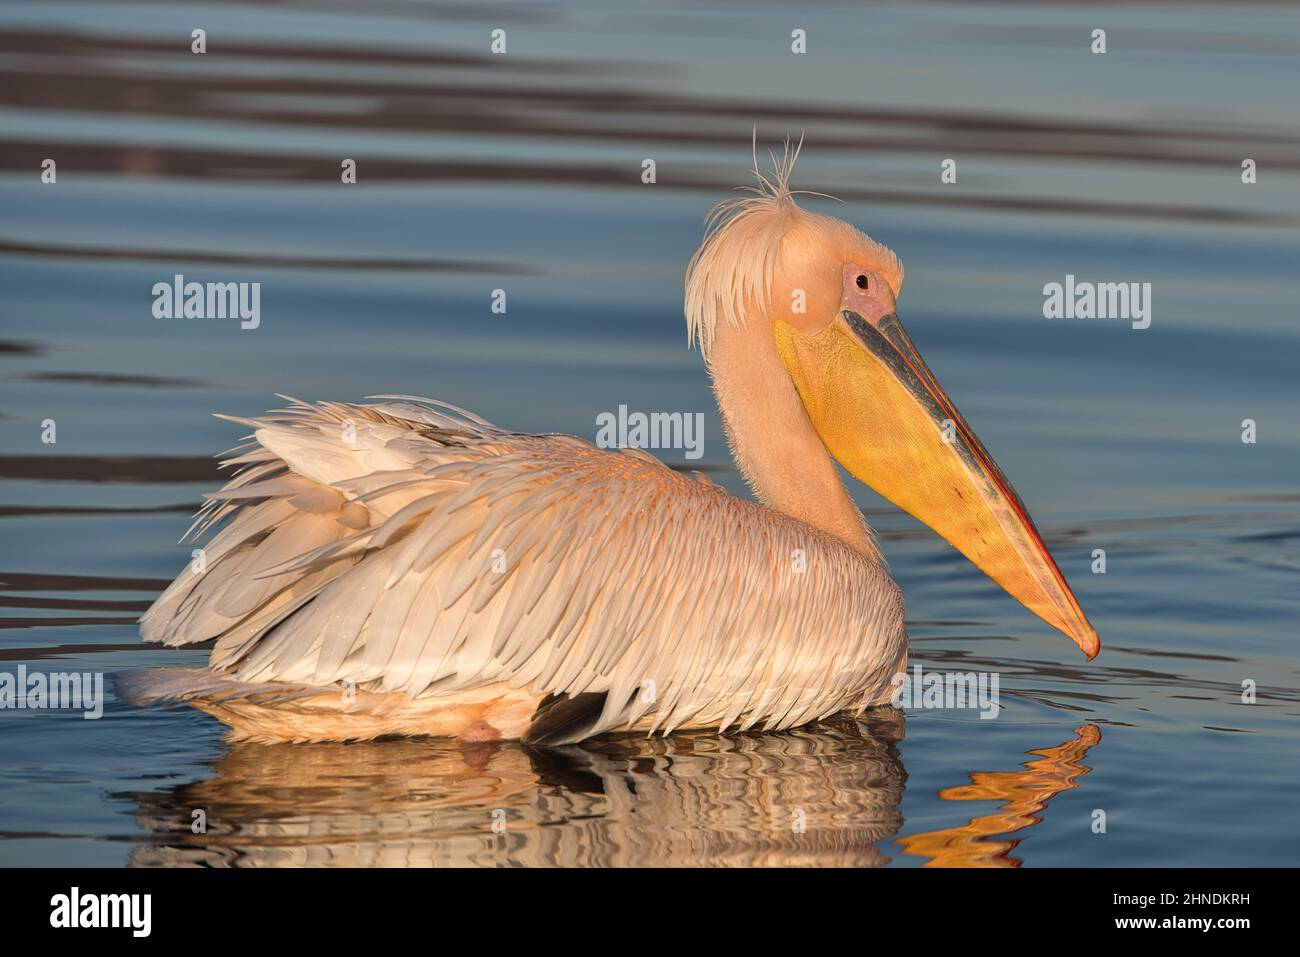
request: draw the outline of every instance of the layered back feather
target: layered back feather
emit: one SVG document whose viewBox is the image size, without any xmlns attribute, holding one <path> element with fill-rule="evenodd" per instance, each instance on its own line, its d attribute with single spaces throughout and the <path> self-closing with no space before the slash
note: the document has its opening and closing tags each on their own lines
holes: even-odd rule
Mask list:
<svg viewBox="0 0 1300 957">
<path fill-rule="evenodd" d="M 795 726 L 845 708 L 888 700 L 889 682 L 906 653 L 901 597 L 882 567 L 838 540 L 789 517 L 672 471 L 644 452 L 600 449 L 571 436 L 510 433 L 449 405 L 404 397 L 374 404 L 303 403 L 245 422 L 253 431 L 252 441 L 224 463 L 241 469 L 202 509 L 192 533 L 218 530 L 204 551 L 205 568 L 184 570 L 140 620 L 143 638 L 176 646 L 216 638 L 209 668 L 249 686 L 330 686 L 352 681 L 363 690 L 435 698 L 497 682 L 547 695 L 604 694 L 603 710 L 588 733 L 640 725 L 667 731 L 684 724 L 778 728 Z"/>
</svg>

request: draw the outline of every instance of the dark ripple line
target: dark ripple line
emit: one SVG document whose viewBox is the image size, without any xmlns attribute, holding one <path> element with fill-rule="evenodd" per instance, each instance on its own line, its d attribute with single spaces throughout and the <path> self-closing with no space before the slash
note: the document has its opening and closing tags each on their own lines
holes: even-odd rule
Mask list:
<svg viewBox="0 0 1300 957">
<path fill-rule="evenodd" d="M 336 181 L 338 170 L 317 156 L 271 155 L 92 144 L 68 144 L 59 148 L 61 168 L 70 171 L 160 177 L 295 181 L 323 185 Z M 943 191 L 896 191 L 848 189 L 812 184 L 807 188 L 830 193 L 845 201 L 880 205 L 1037 214 L 1072 214 L 1228 225 L 1298 226 L 1300 215 L 1272 211 L 1198 206 L 1167 206 L 1130 202 L 1109 202 L 1042 197 L 958 195 Z M 429 161 L 358 158 L 373 179 L 393 181 L 503 183 L 617 187 L 644 190 L 638 165 L 557 163 L 539 164 L 485 160 Z M 385 259 L 367 260 L 278 257 L 270 254 L 247 256 L 219 253 L 113 250 L 107 248 L 43 246 L 0 240 L 0 255 L 6 252 L 94 258 L 163 261 L 181 259 L 228 262 L 261 267 L 287 266 L 340 269 L 460 270 L 483 273 L 517 271 L 521 274 L 537 274 L 535 267 L 502 263 L 468 263 L 443 260 L 419 261 Z M 687 166 L 659 169 L 659 185 L 717 195 L 734 189 L 733 179 Z M 25 171 L 39 167 L 40 159 L 51 152 L 49 144 L 0 140 L 0 170 Z"/>
<path fill-rule="evenodd" d="M 27 356 L 34 357 L 43 355 L 47 350 L 47 345 L 38 342 L 18 340 L 0 340 L 0 355 L 11 356 Z"/>
<path fill-rule="evenodd" d="M 178 503 L 169 505 L 112 507 L 108 506 L 40 506 L 0 505 L 0 518 L 15 517 L 102 515 L 122 515 L 176 513 L 194 514 L 202 503 Z"/>
<path fill-rule="evenodd" d="M 161 646 L 137 641 L 129 644 L 120 644 L 68 643 L 52 646 L 29 648 L 8 648 L 0 649 L 0 661 L 39 661 L 78 655 L 124 652 L 158 651 Z"/>
<path fill-rule="evenodd" d="M 15 455 L 0 459 L 0 479 L 45 480 L 105 483 L 180 483 L 217 481 L 222 477 L 216 459 L 204 456 L 127 456 Z"/>
<path fill-rule="evenodd" d="M 116 590 L 158 592 L 172 583 L 169 579 L 103 576 L 73 575 L 54 573 L 43 573 L 0 571 L 0 589 L 34 591 L 76 591 L 83 590 L 106 591 Z"/>
<path fill-rule="evenodd" d="M 1004 152 L 1021 152 L 1022 145 L 1005 143 L 1006 134 L 1027 134 L 1047 138 L 1103 137 L 1120 141 L 1110 156 L 1133 159 L 1135 143 L 1166 139 L 1237 145 L 1245 135 L 1255 144 L 1295 145 L 1295 135 L 1261 129 L 1224 131 L 1108 121 L 1072 122 L 1046 117 L 1020 117 L 999 113 L 827 105 L 818 101 L 774 101 L 645 92 L 638 85 L 624 88 L 522 85 L 471 85 L 316 76 L 304 78 L 148 73 L 136 68 L 129 74 L 131 97 L 121 95 L 122 72 L 115 70 L 87 76 L 103 59 L 140 53 L 172 54 L 177 60 L 195 62 L 183 44 L 155 43 L 134 38 L 14 31 L 0 35 L 0 52 L 30 53 L 32 46 L 49 54 L 74 56 L 73 65 L 63 71 L 45 70 L 34 84 L 30 73 L 0 71 L 0 90 L 16 104 L 83 109 L 173 111 L 192 116 L 198 100 L 214 93 L 337 96 L 388 96 L 438 102 L 440 115 L 453 106 L 464 118 L 483 120 L 482 130 L 512 133 L 511 120 L 525 120 L 539 106 L 589 112 L 672 114 L 702 118 L 709 122 L 694 130 L 673 128 L 674 135 L 714 134 L 717 120 L 733 120 L 745 127 L 756 117 L 901 126 L 924 132 L 928 143 L 934 134 L 967 133 L 996 134 Z M 265 45 L 237 43 L 222 46 L 223 53 L 264 57 L 271 65 L 286 59 L 482 67 L 493 74 L 531 61 L 512 55 L 506 63 L 497 57 L 433 51 L 417 53 L 360 46 Z M 648 66 L 592 60 L 551 59 L 535 62 L 565 73 L 641 70 Z M 516 117 L 487 116 L 470 106 L 476 100 L 532 104 Z M 314 112 L 307 117 L 290 114 L 285 120 L 316 125 L 330 117 Z M 875 145 L 880 137 L 841 139 L 841 148 Z M 56 94 L 73 98 L 67 105 L 50 101 Z M 351 111 L 338 116 L 350 123 L 361 119 Z M 381 103 L 375 114 L 381 117 L 392 108 Z M 660 72 L 675 68 L 669 65 L 650 68 Z M 588 129 L 593 136 L 608 131 Z"/>
<path fill-rule="evenodd" d="M 18 378 L 22 380 L 72 384 L 82 384 L 111 387 L 120 386 L 135 386 L 165 388 L 215 388 L 212 384 L 197 379 L 120 373 L 75 372 L 69 371 L 44 371 L 29 373 Z"/>
<path fill-rule="evenodd" d="M 140 249 L 37 243 L 0 239 L 0 254 L 47 256 L 108 261 L 171 262 L 202 262 L 212 264 L 247 266 L 262 268 L 294 268 L 332 270 L 360 270 L 418 272 L 500 273 L 519 275 L 538 275 L 540 270 L 523 264 L 443 259 L 416 260 L 412 259 L 290 256 L 272 253 L 233 253 L 208 250 Z"/>
<path fill-rule="evenodd" d="M 131 617 L 72 617 L 33 618 L 0 618 L 0 630 L 51 627 L 79 627 L 97 625 L 122 624 L 135 625 L 138 619 Z"/>
<path fill-rule="evenodd" d="M 150 602 L 138 600 L 77 599 L 59 598 L 50 598 L 22 595 L 0 595 L 0 608 L 49 609 L 114 612 L 142 612 L 148 609 Z"/>
</svg>

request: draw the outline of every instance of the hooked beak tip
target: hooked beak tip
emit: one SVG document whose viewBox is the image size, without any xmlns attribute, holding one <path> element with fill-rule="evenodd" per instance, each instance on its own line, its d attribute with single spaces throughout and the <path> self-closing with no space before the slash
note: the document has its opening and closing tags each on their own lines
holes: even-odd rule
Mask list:
<svg viewBox="0 0 1300 957">
<path fill-rule="evenodd" d="M 1085 620 L 1069 635 L 1083 653 L 1088 661 L 1092 661 L 1099 653 L 1101 649 L 1100 638 L 1095 628 Z"/>
</svg>

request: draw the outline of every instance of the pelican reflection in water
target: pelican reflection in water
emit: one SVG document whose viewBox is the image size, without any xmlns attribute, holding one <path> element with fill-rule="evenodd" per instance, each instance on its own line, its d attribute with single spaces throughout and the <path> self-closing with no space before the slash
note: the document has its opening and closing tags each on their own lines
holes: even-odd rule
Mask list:
<svg viewBox="0 0 1300 957">
<path fill-rule="evenodd" d="M 1075 738 L 1060 745 L 1029 752 L 1039 757 L 1013 772 L 972 772 L 970 785 L 941 790 L 938 797 L 952 801 L 1001 801 L 996 811 L 973 818 L 965 825 L 901 837 L 896 841 L 909 853 L 927 858 L 927 866 L 962 867 L 1018 867 L 1021 861 L 1009 855 L 1020 839 L 994 840 L 999 837 L 1015 833 L 1039 823 L 1048 801 L 1057 794 L 1077 787 L 1077 780 L 1091 770 L 1082 760 L 1101 739 L 1100 729 L 1094 725 L 1085 725 L 1075 730 Z"/>
<path fill-rule="evenodd" d="M 149 836 L 130 852 L 133 866 L 538 866 L 561 865 L 735 866 L 798 865 L 880 866 L 890 863 L 889 840 L 905 826 L 899 808 L 907 778 L 896 746 L 903 733 L 902 713 L 886 707 L 774 735 L 691 732 L 665 737 L 610 736 L 561 749 L 532 749 L 509 742 L 397 741 L 290 745 L 235 744 L 213 765 L 213 776 L 165 790 L 115 795 L 133 802 L 136 820 Z M 1066 744 L 1033 752 L 1038 758 L 1017 771 L 971 775 L 979 790 L 945 789 L 941 798 L 999 800 L 1004 804 L 964 826 L 897 838 L 906 853 L 951 866 L 1008 866 L 1014 841 L 995 840 L 1035 824 L 1048 800 L 1088 771 L 1082 760 L 1099 737 L 1096 727 L 1085 726 Z M 207 833 L 192 833 L 194 808 L 205 808 Z"/>
<path fill-rule="evenodd" d="M 842 221 L 801 209 L 787 183 L 795 156 L 788 152 L 771 178 L 760 175 L 754 195 L 721 204 L 686 271 L 685 308 L 690 335 L 703 353 L 734 458 L 759 502 L 737 499 L 706 479 L 682 476 L 641 450 L 603 450 L 573 436 L 518 434 L 439 402 L 391 396 L 373 404 L 303 403 L 244 422 L 252 439 L 225 463 L 240 470 L 204 507 L 195 526 L 221 528 L 202 554 L 203 569 L 185 569 L 140 620 L 144 640 L 178 646 L 215 640 L 207 669 L 167 669 L 127 677 L 119 691 L 136 702 L 183 700 L 231 725 L 234 739 L 262 741 L 357 740 L 396 734 L 560 745 L 610 731 L 781 730 L 886 702 L 909 653 L 902 600 L 868 527 L 838 475 L 836 463 L 938 532 L 1019 601 L 1094 657 L 1099 641 L 1015 492 L 913 346 L 895 311 L 904 269 L 894 253 Z"/>
</svg>

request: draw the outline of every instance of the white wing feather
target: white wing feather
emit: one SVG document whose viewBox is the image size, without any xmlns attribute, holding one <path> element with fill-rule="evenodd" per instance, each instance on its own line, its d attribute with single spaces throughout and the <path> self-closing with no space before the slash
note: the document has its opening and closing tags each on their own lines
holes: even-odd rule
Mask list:
<svg viewBox="0 0 1300 957">
<path fill-rule="evenodd" d="M 510 433 L 452 406 L 405 397 L 368 405 L 294 403 L 287 409 L 245 422 L 256 440 L 230 461 L 244 468 L 204 506 L 195 527 L 223 526 L 205 550 L 205 571 L 184 570 L 140 621 L 144 639 L 178 646 L 217 637 L 209 667 L 242 682 L 318 686 L 350 681 L 365 690 L 437 697 L 499 681 L 544 694 L 606 693 L 597 731 L 629 726 L 645 716 L 664 732 L 688 722 L 780 728 L 887 699 L 889 680 L 906 654 L 901 596 L 881 565 L 835 538 L 762 506 L 734 498 L 712 483 L 679 475 L 643 453 L 604 450 L 570 436 Z"/>
</svg>

